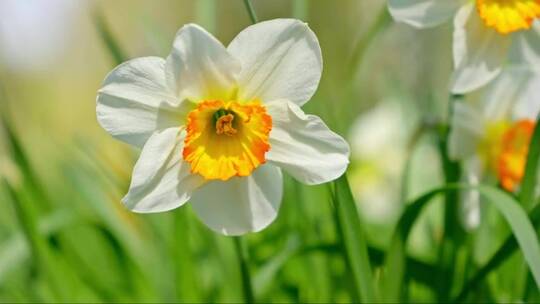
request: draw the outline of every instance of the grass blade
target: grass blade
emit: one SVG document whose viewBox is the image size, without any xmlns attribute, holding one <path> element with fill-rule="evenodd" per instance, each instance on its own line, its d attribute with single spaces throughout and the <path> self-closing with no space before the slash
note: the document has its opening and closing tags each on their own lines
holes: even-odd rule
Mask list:
<svg viewBox="0 0 540 304">
<path fill-rule="evenodd" d="M 346 175 L 345 174 L 335 181 L 335 189 L 334 202 L 338 226 L 341 235 L 341 239 L 346 255 L 346 259 L 351 269 L 354 284 L 358 298 L 363 302 L 374 302 L 376 299 L 370 262 L 364 233 L 357 209 L 349 185 Z"/>
<path fill-rule="evenodd" d="M 459 185 L 451 185 L 430 191 L 409 204 L 399 221 L 393 236 L 392 242 L 387 254 L 386 261 L 386 275 L 383 282 L 383 286 L 386 296 L 384 300 L 392 302 L 398 301 L 403 285 L 404 274 L 406 270 L 405 257 L 406 242 L 413 225 L 423 209 L 435 196 L 451 191 L 455 191 L 459 189 L 471 189 L 471 186 Z M 508 194 L 496 188 L 485 186 L 475 187 L 487 201 L 494 205 L 503 216 L 509 225 L 513 234 L 522 250 L 529 267 L 538 286 L 540 286 L 540 246 L 534 229 L 532 224 L 524 210 L 515 199 Z"/>
<path fill-rule="evenodd" d="M 540 153 L 540 126 L 537 122 L 529 147 L 529 151 L 526 164 L 525 175 L 522 181 L 521 186 L 521 190 L 519 194 L 519 200 L 524 207 L 528 210 L 533 207 L 535 190 L 537 183 L 537 178 L 538 168 Z"/>
<path fill-rule="evenodd" d="M 250 19 L 253 24 L 258 23 L 258 19 L 252 3 L 251 0 L 244 0 L 244 2 L 246 9 L 248 12 Z"/>
<path fill-rule="evenodd" d="M 490 272 L 496 269 L 518 249 L 519 245 L 514 235 L 512 233 L 504 242 L 486 264 L 481 267 L 464 285 L 464 286 L 458 295 L 453 301 L 458 303 L 463 301 L 469 292 L 473 290 Z M 535 228 L 540 224 L 540 204 L 536 204 L 529 214 L 529 218 Z"/>
</svg>

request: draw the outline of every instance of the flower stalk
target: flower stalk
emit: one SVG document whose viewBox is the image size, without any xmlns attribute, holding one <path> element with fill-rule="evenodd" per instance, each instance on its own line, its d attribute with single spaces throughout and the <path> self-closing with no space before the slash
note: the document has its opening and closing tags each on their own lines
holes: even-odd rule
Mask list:
<svg viewBox="0 0 540 304">
<path fill-rule="evenodd" d="M 244 300 L 245 303 L 255 303 L 254 298 L 252 284 L 251 276 L 248 268 L 247 259 L 246 249 L 244 240 L 240 237 L 235 237 L 233 238 L 236 254 L 237 252 L 238 262 L 240 266 L 242 284 L 243 288 Z"/>
</svg>

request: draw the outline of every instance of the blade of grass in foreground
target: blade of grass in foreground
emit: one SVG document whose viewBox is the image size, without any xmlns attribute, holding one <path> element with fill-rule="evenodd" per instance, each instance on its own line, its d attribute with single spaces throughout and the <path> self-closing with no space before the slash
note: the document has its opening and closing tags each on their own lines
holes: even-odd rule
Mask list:
<svg viewBox="0 0 540 304">
<path fill-rule="evenodd" d="M 386 275 L 383 282 L 383 287 L 385 291 L 385 301 L 394 302 L 399 301 L 405 270 L 406 243 L 413 225 L 423 209 L 434 197 L 440 194 L 459 189 L 471 189 L 472 187 L 464 185 L 450 185 L 445 187 L 433 190 L 425 194 L 408 205 L 408 206 L 398 223 L 386 259 Z M 524 210 L 516 200 L 506 193 L 496 188 L 485 186 L 475 187 L 487 201 L 494 205 L 503 216 L 509 225 L 521 249 L 538 286 L 540 287 L 540 246 L 535 231 Z"/>
<path fill-rule="evenodd" d="M 540 115 L 537 120 L 537 121 L 531 141 L 529 147 L 529 151 L 527 159 L 525 174 L 521 184 L 521 190 L 519 194 L 519 199 L 522 205 L 528 210 L 534 206 L 534 197 L 537 184 L 537 180 L 538 166 L 540 157 L 540 125 L 537 123 L 540 119 Z"/>
<path fill-rule="evenodd" d="M 357 209 L 352 195 L 346 175 L 345 174 L 333 183 L 335 183 L 334 203 L 336 211 L 337 222 L 346 256 L 347 261 L 351 270 L 357 297 L 363 302 L 367 302 L 371 303 L 376 301 L 370 262 L 363 230 Z"/>
</svg>

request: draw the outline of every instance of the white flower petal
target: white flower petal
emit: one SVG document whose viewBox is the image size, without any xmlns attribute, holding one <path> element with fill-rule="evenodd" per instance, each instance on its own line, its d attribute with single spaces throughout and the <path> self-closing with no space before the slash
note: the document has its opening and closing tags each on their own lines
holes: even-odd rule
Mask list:
<svg viewBox="0 0 540 304">
<path fill-rule="evenodd" d="M 456 12 L 459 7 L 463 4 L 464 0 L 389 0 L 388 5 L 390 13 L 396 21 L 406 23 L 417 28 L 425 28 L 437 26 L 450 19 Z"/>
<path fill-rule="evenodd" d="M 486 91 L 483 96 L 482 105 L 484 118 L 485 117 L 492 121 L 497 121 L 507 119 L 509 119 L 519 100 L 523 98 L 527 89 L 528 84 L 532 74 L 530 70 L 521 68 L 505 68 L 497 78 L 486 87 Z"/>
<path fill-rule="evenodd" d="M 448 153 L 451 159 L 456 160 L 462 160 L 473 155 L 477 152 L 478 143 L 484 134 L 485 130 L 485 123 L 483 115 L 472 107 L 464 102 L 456 102 L 454 105 L 453 115 L 451 119 L 451 127 L 449 137 Z"/>
<path fill-rule="evenodd" d="M 502 63 L 507 59 L 511 39 L 509 35 L 502 35 L 498 33 L 493 29 L 486 26 L 475 11 L 474 2 L 462 7 L 456 15 L 454 22 L 454 27 L 453 50 L 455 70 L 451 82 L 451 91 L 456 94 L 463 94 L 479 88 L 495 78 L 500 73 Z"/>
<path fill-rule="evenodd" d="M 530 30 L 522 31 L 515 34 L 510 53 L 510 61 L 511 63 L 535 69 L 536 73 L 540 72 L 540 21 L 535 21 L 535 22 Z"/>
<path fill-rule="evenodd" d="M 179 101 L 166 85 L 164 69 L 165 62 L 162 58 L 154 57 L 146 57 L 130 60 L 120 65 L 107 75 L 97 97 L 97 119 L 101 126 L 114 137 L 141 148 L 154 131 L 181 124 L 182 111 L 178 107 Z"/>
<path fill-rule="evenodd" d="M 250 232 L 257 232 L 268 226 L 276 217 L 281 203 L 283 187 L 281 170 L 271 165 L 263 165 L 255 170 L 252 174 L 246 177 L 234 177 L 227 181 L 211 181 L 194 193 L 190 202 L 195 212 L 206 225 L 215 231 L 227 235 L 240 235 Z"/>
<path fill-rule="evenodd" d="M 242 62 L 242 70 L 239 77 L 239 100 L 250 100 L 254 97 L 266 102 L 278 99 L 287 99 L 299 105 L 306 103 L 316 91 L 322 72 L 322 57 L 320 47 L 316 36 L 306 24 L 298 20 L 292 19 L 277 19 L 258 23 L 248 27 L 237 35 L 228 47 L 229 51 Z"/>
<path fill-rule="evenodd" d="M 194 190 L 202 185 L 204 181 L 202 177 L 190 173 L 190 165 L 182 160 L 183 139 L 186 133 L 177 128 L 170 128 L 162 131 L 155 132 L 147 141 L 135 166 L 133 173 L 129 191 L 123 199 L 124 204 L 133 211 L 142 213 L 159 212 L 167 211 L 178 207 L 184 204 L 190 198 L 191 194 Z"/>
<path fill-rule="evenodd" d="M 266 155 L 267 160 L 285 170 L 296 179 L 307 184 L 321 184 L 336 179 L 344 173 L 349 162 L 349 146 L 343 138 L 329 129 L 319 117 L 312 115 L 307 115 L 294 103 L 284 100 L 279 100 L 267 104 L 267 109 L 272 118 L 273 126 L 270 135 L 270 150 Z"/>
<path fill-rule="evenodd" d="M 519 95 L 514 98 L 516 98 L 516 102 L 512 115 L 514 119 L 527 119 L 536 120 L 540 112 L 540 74 L 537 70 L 535 73 L 529 73 L 529 78 L 525 81 L 523 86 L 519 93 Z"/>
<path fill-rule="evenodd" d="M 236 88 L 236 79 L 241 67 L 240 62 L 231 56 L 226 49 L 216 38 L 199 26 L 194 24 L 189 24 L 184 26 L 177 32 L 171 53 L 167 58 L 167 62 L 165 68 L 169 85 L 182 99 L 188 99 L 196 102 L 205 99 L 222 99 L 233 92 Z"/>
</svg>

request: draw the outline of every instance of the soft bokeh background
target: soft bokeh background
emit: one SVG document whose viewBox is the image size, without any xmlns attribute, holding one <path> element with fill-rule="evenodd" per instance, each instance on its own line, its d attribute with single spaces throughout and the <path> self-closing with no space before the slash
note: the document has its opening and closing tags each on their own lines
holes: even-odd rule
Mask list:
<svg viewBox="0 0 540 304">
<path fill-rule="evenodd" d="M 0 0 L 0 109 L 3 126 L 0 130 L 0 249 L 0 301 L 225 301 L 234 302 L 242 299 L 240 274 L 231 239 L 211 232 L 196 219 L 188 206 L 165 214 L 139 215 L 126 211 L 120 201 L 128 186 L 131 172 L 138 152 L 109 136 L 96 122 L 95 107 L 96 92 L 105 76 L 116 64 L 96 25 L 101 19 L 128 58 L 155 55 L 165 57 L 168 53 L 175 33 L 184 23 L 195 22 L 201 24 L 226 44 L 251 21 L 241 0 L 155 0 Z M 449 25 L 431 30 L 418 31 L 391 21 L 381 0 L 359 1 L 253 0 L 260 20 L 294 17 L 306 20 L 319 38 L 325 63 L 319 91 L 304 110 L 323 117 L 330 126 L 348 139 L 352 148 L 352 161 L 348 175 L 363 220 L 367 225 L 367 235 L 375 265 L 379 264 L 404 200 L 442 183 L 436 137 L 423 135 L 411 150 L 419 124 L 443 121 L 447 111 L 447 84 L 451 70 L 451 30 Z M 278 220 L 263 232 L 246 236 L 256 296 L 260 301 L 350 301 L 347 267 L 336 244 L 334 213 L 326 186 L 306 187 L 287 177 L 285 196 Z M 410 244 L 411 255 L 422 265 L 432 263 L 436 255 L 435 245 L 440 239 L 440 211 L 435 204 L 416 226 Z M 412 280 L 410 293 L 416 300 L 434 300 L 433 290 L 428 287 L 431 279 L 428 273 Z M 411 156 L 409 177 L 404 179 L 404 167 Z M 499 288 L 507 286 L 497 280 Z"/>
</svg>

